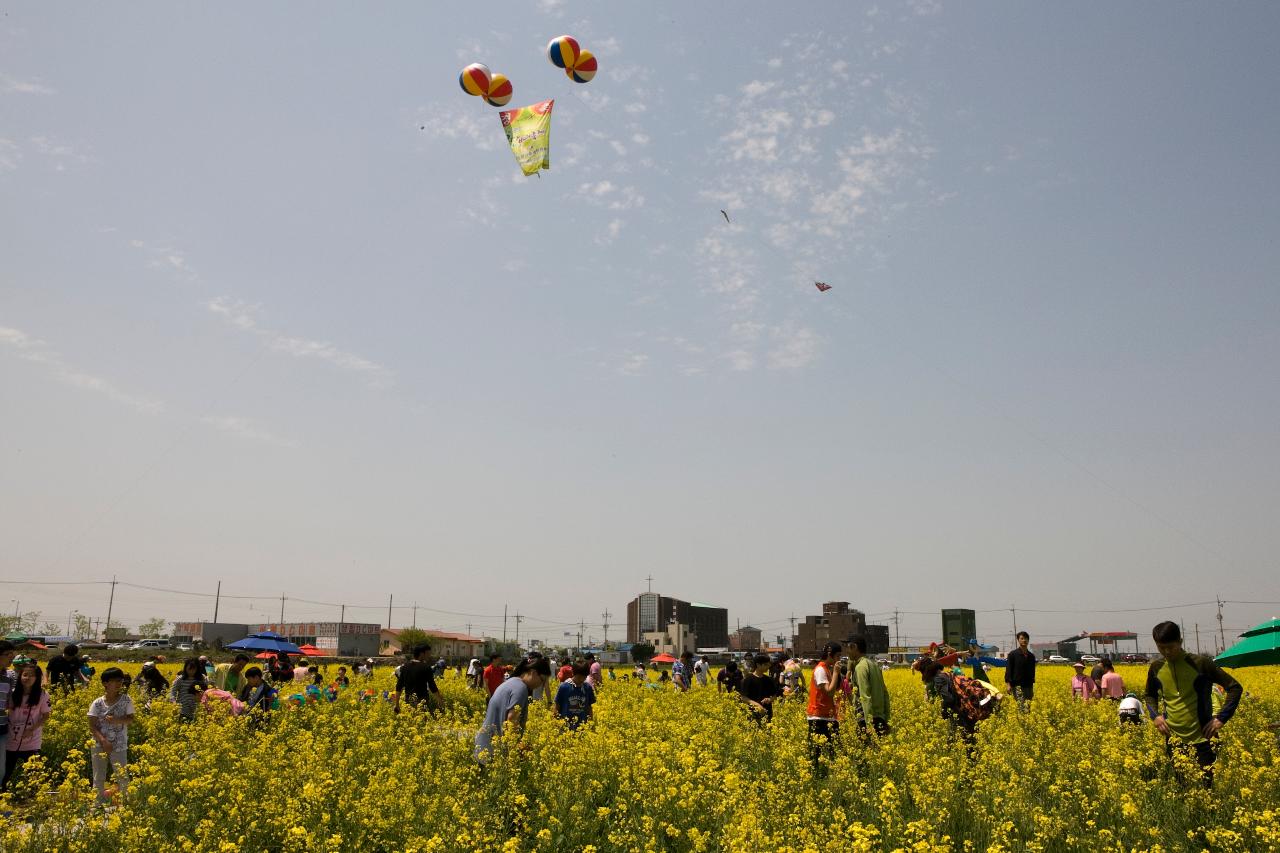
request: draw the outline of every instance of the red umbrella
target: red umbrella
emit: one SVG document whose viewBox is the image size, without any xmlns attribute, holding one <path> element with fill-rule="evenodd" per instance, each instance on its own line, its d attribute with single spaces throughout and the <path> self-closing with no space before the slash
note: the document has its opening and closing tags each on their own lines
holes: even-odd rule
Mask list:
<svg viewBox="0 0 1280 853">
<path fill-rule="evenodd" d="M 274 659 L 281 653 L 272 651 L 264 651 L 255 656 L 258 659 Z M 289 653 L 294 657 L 300 656 L 301 652 L 296 653 Z"/>
<path fill-rule="evenodd" d="M 309 657 L 313 657 L 328 656 L 327 652 L 318 648 L 313 645 L 307 644 L 299 647 L 299 654 Z"/>
<path fill-rule="evenodd" d="M 652 663 L 674 663 L 677 659 L 671 655 L 665 653 L 654 656 L 651 660 Z"/>
</svg>

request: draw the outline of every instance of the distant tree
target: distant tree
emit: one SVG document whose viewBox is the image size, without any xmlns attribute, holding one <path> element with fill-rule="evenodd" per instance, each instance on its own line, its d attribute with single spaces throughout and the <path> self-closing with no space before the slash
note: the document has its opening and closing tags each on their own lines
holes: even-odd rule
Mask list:
<svg viewBox="0 0 1280 853">
<path fill-rule="evenodd" d="M 486 657 L 490 654 L 496 653 L 501 654 L 504 661 L 508 663 L 514 662 L 523 656 L 523 654 L 519 647 L 513 642 L 508 642 L 504 643 L 500 641 L 491 639 L 486 641 L 485 652 Z"/>
<path fill-rule="evenodd" d="M 440 651 L 440 642 L 424 630 L 412 627 L 399 630 L 399 644 L 402 652 L 408 654 L 413 647 L 424 642 L 432 645 L 434 651 Z"/>
<path fill-rule="evenodd" d="M 65 626 L 47 620 L 40 629 L 39 634 L 46 637 L 55 636 L 61 636 Z"/>
<path fill-rule="evenodd" d="M 90 638 L 93 630 L 92 621 L 88 616 L 77 613 L 74 614 L 73 629 L 73 637 L 77 639 L 86 639 Z"/>
<path fill-rule="evenodd" d="M 169 621 L 162 618 L 156 617 L 142 623 L 139 627 L 139 633 L 144 638 L 158 638 L 165 634 L 164 630 Z"/>
<path fill-rule="evenodd" d="M 638 643 L 632 645 L 630 652 L 633 662 L 646 663 L 654 656 L 655 648 L 651 643 Z"/>
<path fill-rule="evenodd" d="M 15 615 L 0 615 L 0 635 L 17 633 L 26 634 L 34 633 L 40 617 L 40 613 L 34 611 Z"/>
</svg>

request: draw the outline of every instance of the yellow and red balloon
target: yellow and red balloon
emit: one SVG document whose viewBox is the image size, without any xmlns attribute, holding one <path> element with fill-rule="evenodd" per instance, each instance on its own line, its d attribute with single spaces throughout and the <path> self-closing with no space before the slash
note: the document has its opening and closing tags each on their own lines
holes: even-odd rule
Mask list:
<svg viewBox="0 0 1280 853">
<path fill-rule="evenodd" d="M 486 65 L 478 63 L 471 63 L 460 72 L 459 80 L 461 87 L 467 94 L 475 96 L 486 96 L 490 88 L 492 74 Z"/>
<path fill-rule="evenodd" d="M 485 96 L 486 102 L 495 107 L 502 107 L 509 103 L 513 94 L 513 86 L 507 77 L 500 73 L 493 73 L 490 80 L 489 87 Z"/>
<path fill-rule="evenodd" d="M 588 83 L 596 74 L 599 65 L 594 55 L 588 50 L 582 49 L 574 66 L 566 69 L 566 74 L 577 83 Z"/>
<path fill-rule="evenodd" d="M 547 50 L 550 61 L 557 67 L 565 69 L 572 69 L 577 62 L 581 49 L 576 39 L 567 35 L 562 35 L 552 39 L 549 43 Z"/>
</svg>

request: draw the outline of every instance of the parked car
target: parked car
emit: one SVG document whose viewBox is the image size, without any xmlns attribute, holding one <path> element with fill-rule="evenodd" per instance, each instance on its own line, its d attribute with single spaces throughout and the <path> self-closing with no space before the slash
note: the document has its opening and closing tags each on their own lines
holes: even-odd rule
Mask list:
<svg viewBox="0 0 1280 853">
<path fill-rule="evenodd" d="M 1101 658 L 1091 654 L 1085 654 L 1080 656 L 1080 661 L 1090 664 L 1096 664 L 1101 662 Z"/>
<path fill-rule="evenodd" d="M 168 640 L 160 639 L 141 639 L 131 647 L 136 650 L 141 650 L 157 648 L 167 648 L 171 645 Z"/>
<path fill-rule="evenodd" d="M 1066 664 L 1070 662 L 1067 658 L 1060 655 L 1050 655 L 1047 660 L 1048 663 L 1055 664 Z"/>
<path fill-rule="evenodd" d="M 194 647 L 190 644 L 184 644 L 177 645 L 176 649 L 179 651 L 192 651 Z"/>
<path fill-rule="evenodd" d="M 1122 660 L 1127 663 L 1149 663 L 1149 658 L 1146 654 L 1138 653 L 1130 653 L 1123 655 Z"/>
</svg>

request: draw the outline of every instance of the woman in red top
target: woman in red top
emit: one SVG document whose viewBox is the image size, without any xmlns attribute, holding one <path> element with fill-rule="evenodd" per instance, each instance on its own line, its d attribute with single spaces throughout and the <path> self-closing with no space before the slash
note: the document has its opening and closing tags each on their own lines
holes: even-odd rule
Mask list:
<svg viewBox="0 0 1280 853">
<path fill-rule="evenodd" d="M 840 732 L 836 706 L 836 696 L 844 667 L 837 667 L 837 661 L 842 650 L 840 643 L 830 642 L 823 647 L 822 658 L 815 667 L 809 686 L 809 696 L 807 708 L 808 736 L 811 758 L 813 762 L 815 775 L 826 776 L 826 768 L 819 759 L 825 754 L 830 762 L 835 756 L 835 740 Z"/>
</svg>

